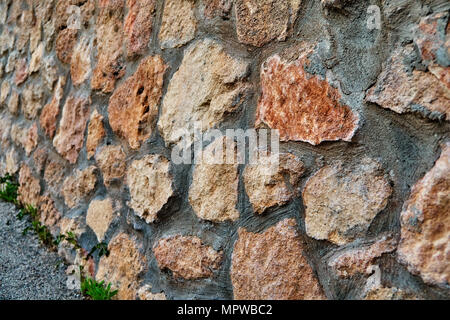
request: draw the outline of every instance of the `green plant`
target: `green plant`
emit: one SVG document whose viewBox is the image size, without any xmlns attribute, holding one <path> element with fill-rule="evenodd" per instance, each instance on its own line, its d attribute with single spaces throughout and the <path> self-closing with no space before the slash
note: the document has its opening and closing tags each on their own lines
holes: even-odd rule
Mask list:
<svg viewBox="0 0 450 320">
<path fill-rule="evenodd" d="M 0 178 L 0 199 L 4 200 L 4 201 L 12 203 L 17 204 L 18 190 L 19 185 L 15 182 L 13 177 L 9 175 Z"/>
<path fill-rule="evenodd" d="M 102 257 L 104 254 L 107 258 L 109 255 L 108 245 L 106 243 L 102 242 L 95 245 L 88 254 L 86 258 L 88 258 L 87 259 L 93 255 L 95 251 L 99 251 L 98 252 L 99 257 Z"/>
<path fill-rule="evenodd" d="M 104 281 L 98 282 L 91 278 L 83 278 L 81 284 L 81 293 L 89 297 L 93 300 L 111 300 L 118 292 L 118 290 L 111 291 L 111 282 L 105 287 Z"/>
</svg>

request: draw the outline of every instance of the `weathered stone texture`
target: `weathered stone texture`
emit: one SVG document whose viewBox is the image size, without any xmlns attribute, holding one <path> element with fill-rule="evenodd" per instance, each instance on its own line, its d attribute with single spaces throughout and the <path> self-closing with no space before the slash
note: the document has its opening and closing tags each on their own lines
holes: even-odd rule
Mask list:
<svg viewBox="0 0 450 320">
<path fill-rule="evenodd" d="M 19 183 L 18 196 L 17 200 L 25 205 L 31 205 L 35 207 L 35 208 L 39 208 L 40 197 L 41 189 L 39 179 L 35 178 L 32 173 L 30 168 L 26 165 L 22 165 L 19 174 Z"/>
<path fill-rule="evenodd" d="M 114 93 L 111 97 L 108 109 L 109 117 L 109 121 L 112 129 L 120 136 L 127 140 L 131 148 L 136 149 L 140 147 L 141 143 L 150 137 L 155 128 L 159 102 L 161 98 L 164 74 L 167 67 L 160 56 L 150 56 L 141 62 L 135 74 L 126 80 Z"/>
<path fill-rule="evenodd" d="M 189 42 L 194 38 L 197 27 L 197 21 L 194 12 L 195 0 L 167 0 L 165 3 L 161 27 L 159 35 L 160 44 L 162 48 L 172 48 L 179 47 Z"/>
<path fill-rule="evenodd" d="M 332 268 L 336 272 L 339 277 L 345 278 L 350 277 L 356 274 L 370 274 L 371 270 L 370 268 L 373 264 L 375 259 L 381 257 L 383 254 L 392 252 L 396 249 L 397 241 L 390 235 L 382 237 L 371 244 L 343 251 L 336 254 L 331 257 L 327 265 Z"/>
<path fill-rule="evenodd" d="M 288 33 L 288 29 L 292 26 L 296 19 L 301 0 L 235 0 L 236 29 L 239 41 L 246 44 L 250 44 L 257 47 L 260 47 L 273 40 L 285 40 Z"/>
<path fill-rule="evenodd" d="M 97 110 L 95 110 L 91 115 L 88 127 L 88 134 L 86 142 L 87 157 L 90 159 L 94 156 L 98 146 L 106 135 L 103 123 L 103 116 L 101 116 Z"/>
<path fill-rule="evenodd" d="M 38 47 L 33 53 L 31 59 L 29 67 L 29 70 L 30 74 L 36 72 L 40 69 L 43 57 L 44 51 L 44 43 L 41 42 Z"/>
<path fill-rule="evenodd" d="M 204 16 L 208 19 L 212 19 L 216 17 L 228 18 L 230 14 L 233 2 L 233 0 L 202 0 L 204 7 Z"/>
<path fill-rule="evenodd" d="M 145 285 L 140 288 L 139 289 L 137 293 L 139 298 L 139 300 L 167 300 L 166 295 L 163 293 L 153 293 L 151 292 L 152 288 L 150 285 Z"/>
<path fill-rule="evenodd" d="M 124 30 L 127 40 L 127 55 L 131 56 L 143 53 L 147 47 L 148 47 L 152 30 L 153 16 L 155 10 L 156 0 L 145 0 L 141 1 L 133 0 L 127 0 L 128 14 L 125 19 Z"/>
<path fill-rule="evenodd" d="M 105 146 L 96 154 L 95 159 L 101 171 L 103 176 L 103 180 L 106 187 L 110 187 L 112 183 L 116 180 L 120 180 L 124 177 L 126 170 L 126 155 L 121 146 Z"/>
<path fill-rule="evenodd" d="M 91 40 L 87 37 L 82 37 L 78 42 L 74 48 L 72 54 L 70 62 L 71 66 L 70 67 L 72 81 L 75 86 L 81 85 L 83 83 L 87 80 L 91 73 L 91 61 L 90 57 L 92 49 Z"/>
<path fill-rule="evenodd" d="M 392 191 L 389 181 L 385 177 L 381 165 L 377 162 L 369 158 L 365 158 L 357 165 L 346 169 L 342 163 L 324 167 L 308 180 L 303 191 L 303 199 L 305 207 L 305 217 L 306 231 L 309 236 L 319 240 L 328 240 L 336 244 L 341 245 L 350 242 L 354 239 L 364 235 L 376 215 L 385 208 Z"/>
<path fill-rule="evenodd" d="M 409 199 L 405 202 L 401 216 L 401 240 L 398 250 L 398 256 L 401 262 L 407 265 L 409 271 L 421 276 L 425 282 L 444 286 L 448 286 L 450 282 L 450 244 L 449 240 L 450 236 L 450 142 L 443 145 L 440 158 L 436 162 L 433 168 L 419 181 L 413 186 Z"/>
<path fill-rule="evenodd" d="M 46 226 L 49 227 L 51 232 L 54 233 L 56 232 L 56 227 L 59 222 L 61 218 L 61 214 L 60 213 L 55 206 L 53 199 L 48 195 L 45 195 L 40 198 L 40 222 Z"/>
<path fill-rule="evenodd" d="M 234 295 L 234 299 L 243 300 L 299 300 L 308 300 L 325 299 L 322 289 L 309 263 L 303 255 L 303 245 L 299 237 L 295 220 L 287 219 L 259 234 L 248 232 L 242 228 L 238 230 L 239 237 L 234 246 L 232 257 L 231 276 Z"/>
<path fill-rule="evenodd" d="M 28 63 L 26 58 L 22 58 L 24 59 L 18 59 L 15 63 L 15 72 L 14 83 L 18 86 L 25 82 L 27 79 L 29 75 Z"/>
<path fill-rule="evenodd" d="M 136 214 L 148 223 L 154 222 L 157 218 L 158 213 L 168 201 L 173 194 L 172 183 L 172 178 L 169 171 L 170 165 L 169 161 L 161 155 L 148 155 L 140 160 L 136 160 L 132 162 L 127 171 L 127 182 L 130 192 L 131 199 L 128 205 L 134 210 Z"/>
<path fill-rule="evenodd" d="M 211 247 L 203 244 L 200 238 L 191 236 L 184 236 L 179 235 L 159 240 L 153 249 L 158 265 L 160 269 L 169 269 L 173 274 L 173 278 L 182 278 L 190 280 L 210 277 L 213 275 L 213 271 L 219 269 L 222 259 L 222 252 L 217 252 Z"/>
<path fill-rule="evenodd" d="M 5 159 L 6 168 L 6 173 L 13 175 L 19 170 L 19 158 L 17 153 L 14 148 L 10 148 L 12 149 L 6 154 Z"/>
<path fill-rule="evenodd" d="M 45 169 L 44 174 L 44 179 L 48 186 L 50 190 L 52 190 L 56 194 L 60 195 L 65 173 L 65 163 L 56 159 L 55 160 L 56 156 L 52 156 L 50 155 L 47 160 Z"/>
<path fill-rule="evenodd" d="M 339 140 L 350 141 L 358 127 L 358 116 L 347 106 L 340 103 L 341 97 L 337 89 L 331 87 L 327 81 L 315 76 L 310 75 L 305 71 L 304 66 L 308 61 L 307 57 L 312 51 L 308 49 L 302 49 L 298 59 L 292 62 L 285 61 L 277 55 L 271 57 L 263 64 L 261 72 L 261 83 L 262 93 L 258 103 L 256 121 L 257 126 L 264 123 L 272 129 L 278 129 L 281 141 L 302 141 L 317 145 L 324 141 L 334 141 Z"/>
<path fill-rule="evenodd" d="M 76 163 L 78 158 L 79 153 L 83 145 L 84 139 L 84 134 L 89 116 L 90 110 L 90 98 L 78 97 L 72 95 L 67 98 L 62 115 L 59 128 L 53 141 L 53 145 L 60 155 L 72 164 Z"/>
<path fill-rule="evenodd" d="M 284 153 L 277 155 L 267 153 L 267 151 L 260 151 L 259 156 L 258 163 L 247 165 L 243 173 L 245 187 L 247 194 L 255 212 L 259 214 L 263 213 L 267 209 L 276 206 L 284 205 L 289 202 L 292 198 L 298 194 L 299 182 L 304 170 L 304 164 L 298 158 L 291 154 Z"/>
<path fill-rule="evenodd" d="M 28 129 L 26 134 L 25 139 L 23 142 L 23 146 L 28 157 L 29 155 L 30 157 L 31 152 L 35 149 L 38 144 L 38 129 L 37 124 L 35 121 Z"/>
<path fill-rule="evenodd" d="M 56 40 L 55 47 L 56 53 L 59 60 L 64 63 L 70 64 L 72 57 L 73 50 L 76 44 L 77 40 L 77 30 L 73 29 L 64 29 L 58 33 Z"/>
<path fill-rule="evenodd" d="M 222 160 L 224 164 L 209 164 L 204 157 L 202 161 L 198 161 L 195 165 L 191 184 L 189 192 L 189 201 L 196 215 L 201 219 L 216 222 L 223 222 L 229 220 L 234 221 L 239 218 L 239 211 L 236 209 L 238 197 L 238 184 L 239 180 L 238 173 L 238 163 L 226 164 L 225 151 Z M 225 137 L 216 139 L 203 151 L 207 154 L 214 154 L 214 150 L 222 149 L 225 150 L 236 150 L 236 144 L 230 139 Z"/>
<path fill-rule="evenodd" d="M 96 167 L 91 166 L 83 170 L 78 170 L 71 176 L 70 176 L 64 181 L 61 192 L 65 200 L 66 205 L 70 208 L 73 208 L 77 206 L 91 194 L 95 189 L 97 182 L 96 171 Z"/>
<path fill-rule="evenodd" d="M 22 106 L 22 111 L 24 115 L 27 119 L 32 120 L 36 118 L 43 105 L 42 106 L 43 92 L 41 86 L 35 83 L 36 84 L 28 84 L 25 88 L 22 93 L 22 100 L 21 98 Z"/>
<path fill-rule="evenodd" d="M 112 200 L 108 198 L 103 200 L 95 200 L 90 203 L 87 213 L 86 220 L 86 224 L 93 230 L 96 235 L 99 242 L 103 241 L 110 225 L 116 215 L 114 211 Z"/>
<path fill-rule="evenodd" d="M 20 97 L 18 92 L 14 89 L 12 89 L 8 103 L 8 108 L 9 112 L 13 115 L 18 115 L 19 111 L 19 102 Z"/>
<path fill-rule="evenodd" d="M 131 300 L 136 299 L 137 292 L 139 288 L 139 275 L 144 272 L 147 266 L 147 260 L 141 252 L 141 246 L 137 243 L 135 239 L 124 233 L 121 233 L 111 240 L 108 246 L 110 253 L 109 257 L 103 256 L 100 260 L 96 277 L 97 280 L 105 280 L 105 282 L 111 282 L 114 289 L 118 289 L 117 299 L 122 300 Z"/>
<path fill-rule="evenodd" d="M 54 94 L 51 102 L 44 106 L 39 119 L 40 124 L 44 131 L 47 136 L 52 139 L 55 133 L 57 124 L 57 119 L 60 111 L 60 104 L 63 97 L 64 91 L 64 87 L 67 79 L 63 76 L 59 77 L 57 85 L 54 91 Z"/>
<path fill-rule="evenodd" d="M 240 58 L 234 58 L 227 53 L 222 45 L 215 41 L 209 39 L 205 39 L 194 44 L 186 51 L 180 67 L 172 78 L 163 102 L 161 114 L 158 124 L 158 128 L 166 143 L 170 144 L 177 143 L 183 134 L 180 129 L 192 130 L 195 122 L 200 122 L 204 131 L 208 130 L 222 122 L 226 114 L 231 113 L 239 109 L 243 101 L 243 96 L 250 86 L 243 81 L 247 74 L 248 63 Z"/>
</svg>

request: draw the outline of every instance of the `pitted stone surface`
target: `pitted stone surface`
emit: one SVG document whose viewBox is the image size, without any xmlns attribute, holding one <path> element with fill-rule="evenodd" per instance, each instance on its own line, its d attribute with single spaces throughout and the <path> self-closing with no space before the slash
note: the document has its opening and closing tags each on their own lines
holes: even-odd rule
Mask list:
<svg viewBox="0 0 450 320">
<path fill-rule="evenodd" d="M 179 47 L 187 43 L 193 39 L 195 35 L 197 27 L 197 21 L 194 12 L 195 0 L 167 0 L 165 2 L 161 28 L 160 30 L 159 37 L 160 43 L 162 48 L 172 48 Z"/>
<path fill-rule="evenodd" d="M 110 187 L 112 183 L 116 180 L 120 182 L 124 176 L 126 171 L 126 155 L 121 146 L 105 146 L 96 154 L 95 159 L 101 171 L 103 176 L 103 180 L 106 187 Z"/>
<path fill-rule="evenodd" d="M 145 0 L 141 1 L 133 0 L 127 0 L 128 14 L 125 19 L 124 29 L 127 39 L 127 52 L 128 56 L 131 56 L 143 53 L 147 47 L 148 47 L 152 30 L 153 17 L 155 10 L 155 0 Z"/>
</svg>

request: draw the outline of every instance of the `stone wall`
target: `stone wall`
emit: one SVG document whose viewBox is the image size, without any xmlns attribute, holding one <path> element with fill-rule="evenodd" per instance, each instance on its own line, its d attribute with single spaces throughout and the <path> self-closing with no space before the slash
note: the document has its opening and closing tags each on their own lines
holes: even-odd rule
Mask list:
<svg viewBox="0 0 450 320">
<path fill-rule="evenodd" d="M 75 250 L 64 240 L 57 250 L 72 266 L 82 264 L 89 275 L 112 283 L 121 299 L 409 299 L 450 298 L 450 27 L 447 1 L 415 0 L 164 0 L 0 0 L 0 172 L 18 175 L 21 201 L 39 207 L 42 220 L 55 236 L 72 230 L 83 249 Z M 171 160 L 173 147 L 180 139 L 177 129 L 190 127 L 199 120 L 205 129 L 270 128 L 280 131 L 281 146 L 280 165 L 274 170 L 263 165 L 239 164 L 208 165 L 200 163 L 177 165 Z M 110 255 L 83 259 L 93 246 L 102 242 L 108 244 Z"/>
</svg>

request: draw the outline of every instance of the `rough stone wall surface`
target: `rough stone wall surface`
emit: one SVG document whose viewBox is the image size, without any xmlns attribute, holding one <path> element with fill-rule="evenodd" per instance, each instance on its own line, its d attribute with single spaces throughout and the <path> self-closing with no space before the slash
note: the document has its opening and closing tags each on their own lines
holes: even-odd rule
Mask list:
<svg viewBox="0 0 450 320">
<path fill-rule="evenodd" d="M 446 0 L 358 1 L 320 0 L 0 0 L 0 174 L 15 174 L 20 184 L 18 200 L 40 208 L 41 220 L 56 235 L 72 230 L 82 248 L 78 253 L 63 241 L 58 251 L 71 265 L 82 264 L 90 275 L 111 283 L 123 299 L 450 299 L 450 5 Z M 173 150 L 183 136 L 179 129 L 192 129 L 200 122 L 203 130 L 252 129 L 278 129 L 280 134 L 280 164 L 215 164 L 196 162 L 193 151 L 184 165 L 176 163 Z M 88 252 L 101 241 L 108 246 L 111 255 L 82 260 L 80 252 Z M 200 147 L 207 153 L 224 141 L 218 139 Z M 257 151 L 264 158 L 271 159 L 262 149 Z"/>
</svg>

